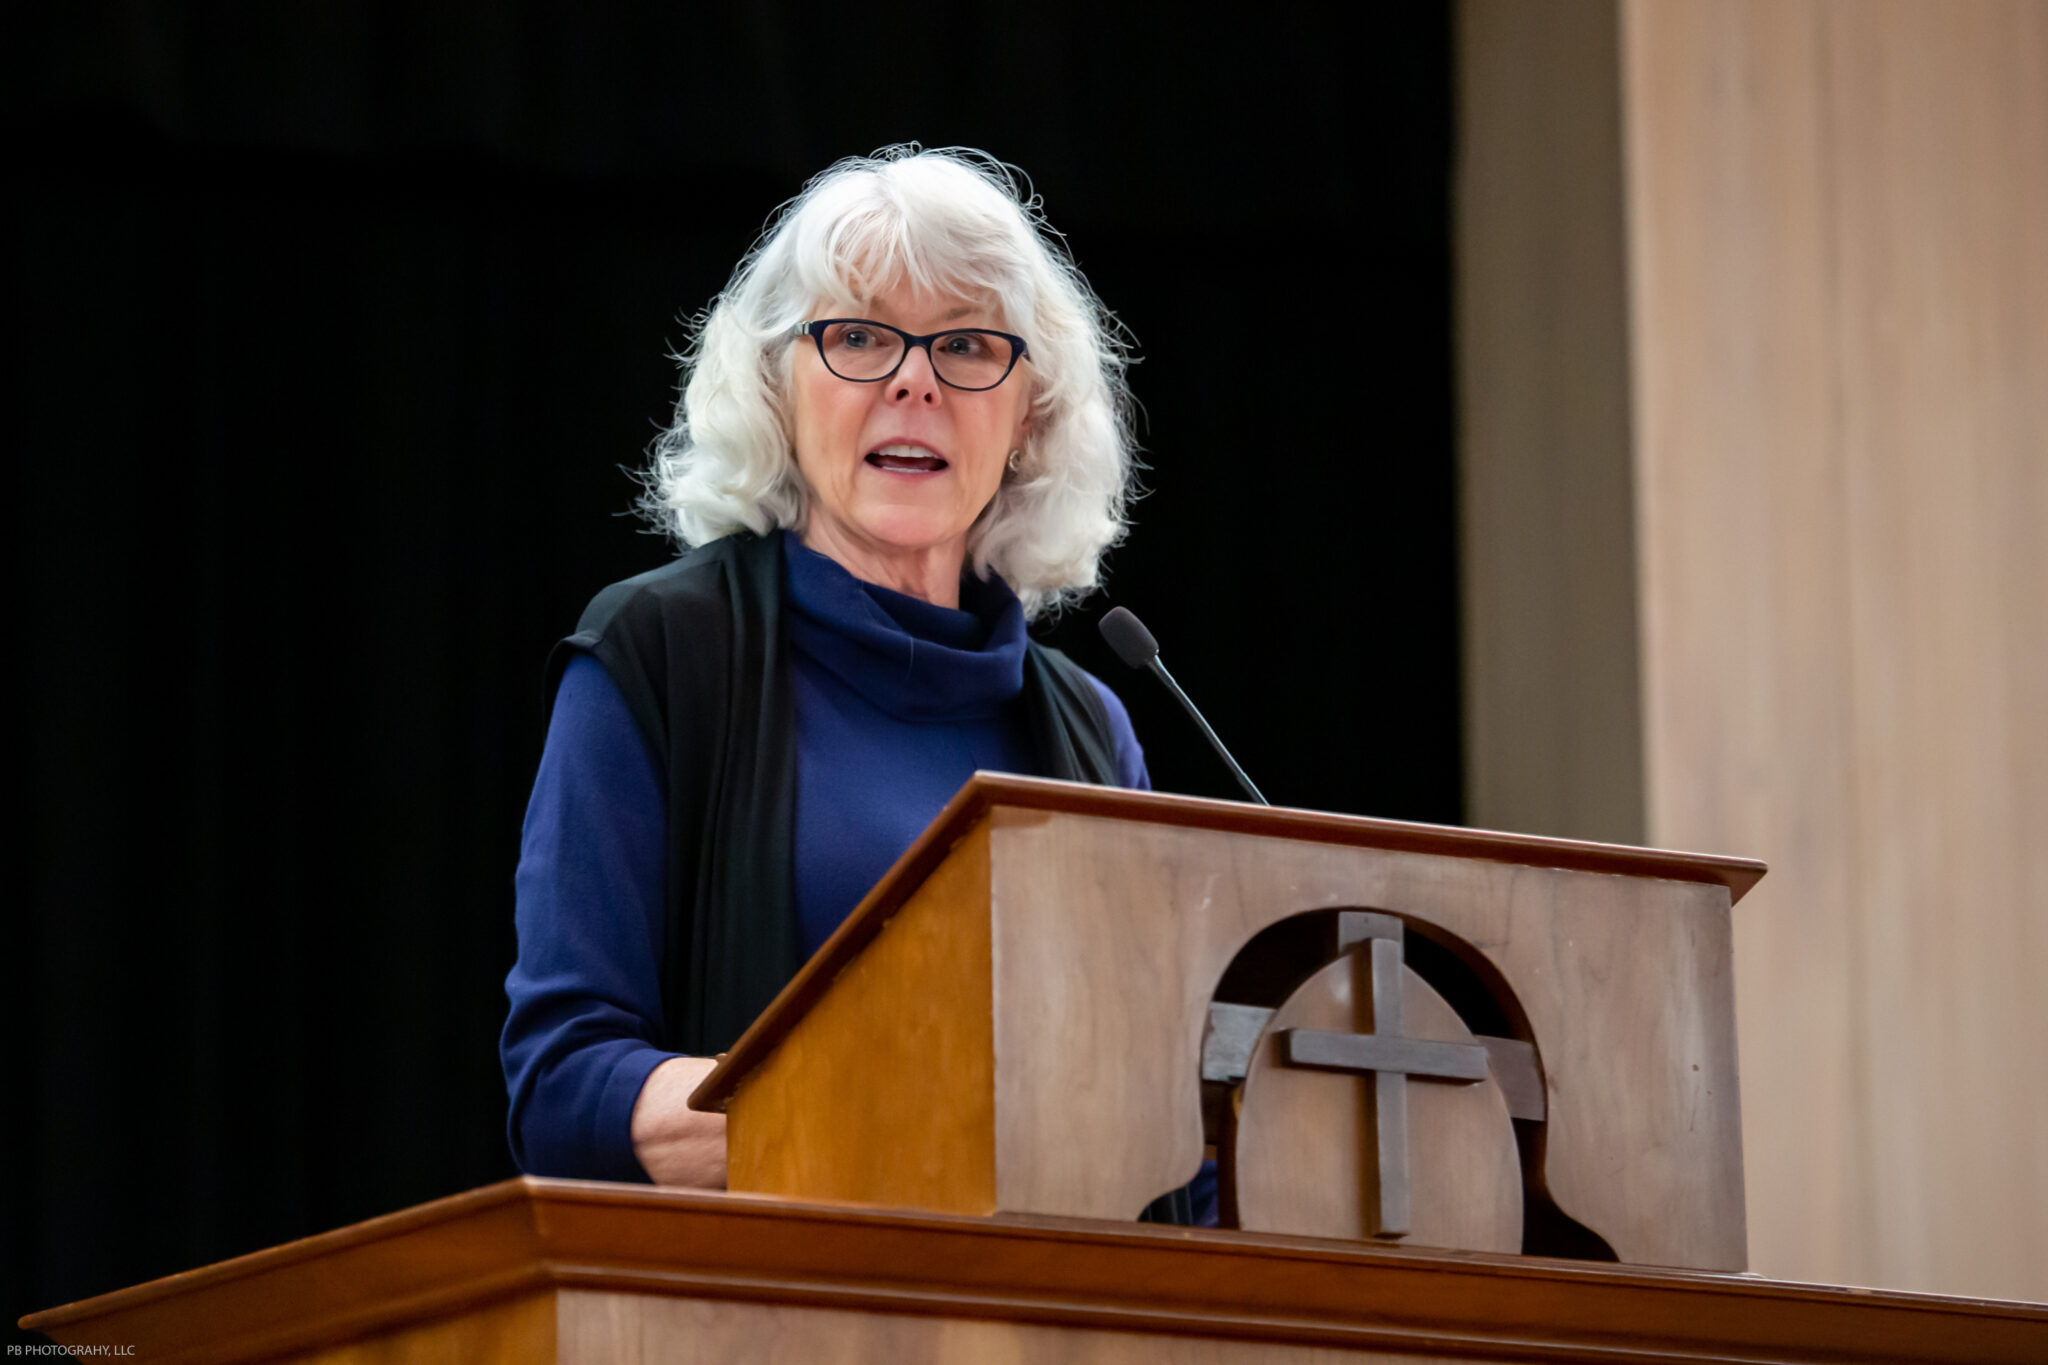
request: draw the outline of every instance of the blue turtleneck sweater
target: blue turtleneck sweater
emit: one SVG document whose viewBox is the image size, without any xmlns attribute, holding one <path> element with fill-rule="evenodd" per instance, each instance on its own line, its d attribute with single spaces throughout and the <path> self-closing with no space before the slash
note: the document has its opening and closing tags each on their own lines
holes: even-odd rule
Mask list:
<svg viewBox="0 0 2048 1365">
<path fill-rule="evenodd" d="M 612 679 L 594 658 L 580 654 L 563 673 L 524 826 L 515 883 L 519 957 L 506 981 L 511 1007 L 500 1045 L 510 1096 L 509 1135 L 520 1168 L 534 1174 L 645 1181 L 629 1139 L 631 1111 L 648 1073 L 673 1054 L 660 1050 L 666 800 L 663 777 Z M 785 586 L 796 740 L 795 897 L 804 949 L 814 952 L 975 769 L 1037 773 L 1021 702 L 1025 631 L 1020 603 L 1002 582 L 963 578 L 961 611 L 944 608 L 858 580 L 834 561 L 784 535 Z M 1120 779 L 1127 787 L 1150 788 L 1141 752 L 1121 703 L 1097 681 L 1114 727 Z"/>
</svg>

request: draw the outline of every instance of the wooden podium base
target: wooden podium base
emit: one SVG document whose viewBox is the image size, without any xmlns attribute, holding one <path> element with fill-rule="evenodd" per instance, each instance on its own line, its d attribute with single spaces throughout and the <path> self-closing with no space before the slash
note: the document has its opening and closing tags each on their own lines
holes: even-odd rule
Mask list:
<svg viewBox="0 0 2048 1365">
<path fill-rule="evenodd" d="M 1497 1255 L 1455 1254 L 1311 1239 L 1036 1217 L 975 1218 L 583 1182 L 519 1179 L 23 1319 L 64 1345 L 128 1346 L 137 1360 L 632 1362 L 825 1361 L 1415 1361 L 2048 1361 L 2048 1307 Z"/>
</svg>

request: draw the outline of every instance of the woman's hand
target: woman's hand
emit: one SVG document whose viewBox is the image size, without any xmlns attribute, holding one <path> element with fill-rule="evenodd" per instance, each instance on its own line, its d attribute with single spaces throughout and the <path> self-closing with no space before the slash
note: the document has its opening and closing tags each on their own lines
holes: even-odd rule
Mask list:
<svg viewBox="0 0 2048 1365">
<path fill-rule="evenodd" d="M 716 1064 L 712 1058 L 677 1057 L 661 1063 L 649 1074 L 632 1112 L 630 1130 L 635 1155 L 652 1180 L 660 1185 L 724 1190 L 726 1183 L 726 1117 L 722 1114 L 689 1110 L 687 1099 Z"/>
</svg>

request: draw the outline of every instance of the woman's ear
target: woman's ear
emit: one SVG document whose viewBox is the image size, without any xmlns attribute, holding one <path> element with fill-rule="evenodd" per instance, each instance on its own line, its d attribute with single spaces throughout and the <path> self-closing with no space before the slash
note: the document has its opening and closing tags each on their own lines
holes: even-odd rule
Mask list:
<svg viewBox="0 0 2048 1365">
<path fill-rule="evenodd" d="M 1036 432 L 1036 392 L 1028 394 L 1022 402 L 1010 445 L 1021 449 Z"/>
<path fill-rule="evenodd" d="M 1005 479 L 1021 478 L 1029 464 L 1030 440 L 1033 428 L 1028 412 L 1017 423 L 1012 435 L 1009 454 L 1006 462 Z"/>
</svg>

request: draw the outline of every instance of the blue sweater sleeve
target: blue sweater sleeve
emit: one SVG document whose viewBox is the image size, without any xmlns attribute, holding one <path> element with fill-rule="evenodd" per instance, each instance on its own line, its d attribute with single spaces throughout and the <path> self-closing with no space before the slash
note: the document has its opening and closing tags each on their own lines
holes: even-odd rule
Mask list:
<svg viewBox="0 0 2048 1365">
<path fill-rule="evenodd" d="M 1108 713 L 1114 738 L 1120 785 L 1130 789 L 1151 791 L 1151 784 L 1143 753 L 1126 709 L 1118 696 L 1099 679 L 1090 674 L 1089 679 L 1099 694 Z"/>
<path fill-rule="evenodd" d="M 530 1174 L 629 1181 L 647 1180 L 632 1150 L 629 1120 L 648 1073 L 671 1055 L 653 1045 L 661 1035 L 661 994 L 657 964 L 662 960 L 666 803 L 661 777 L 616 685 L 595 658 L 579 654 L 565 668 L 525 821 L 515 884 L 518 957 L 505 982 L 510 1005 L 500 1049 L 510 1100 L 508 1135 L 518 1167 Z"/>
</svg>

